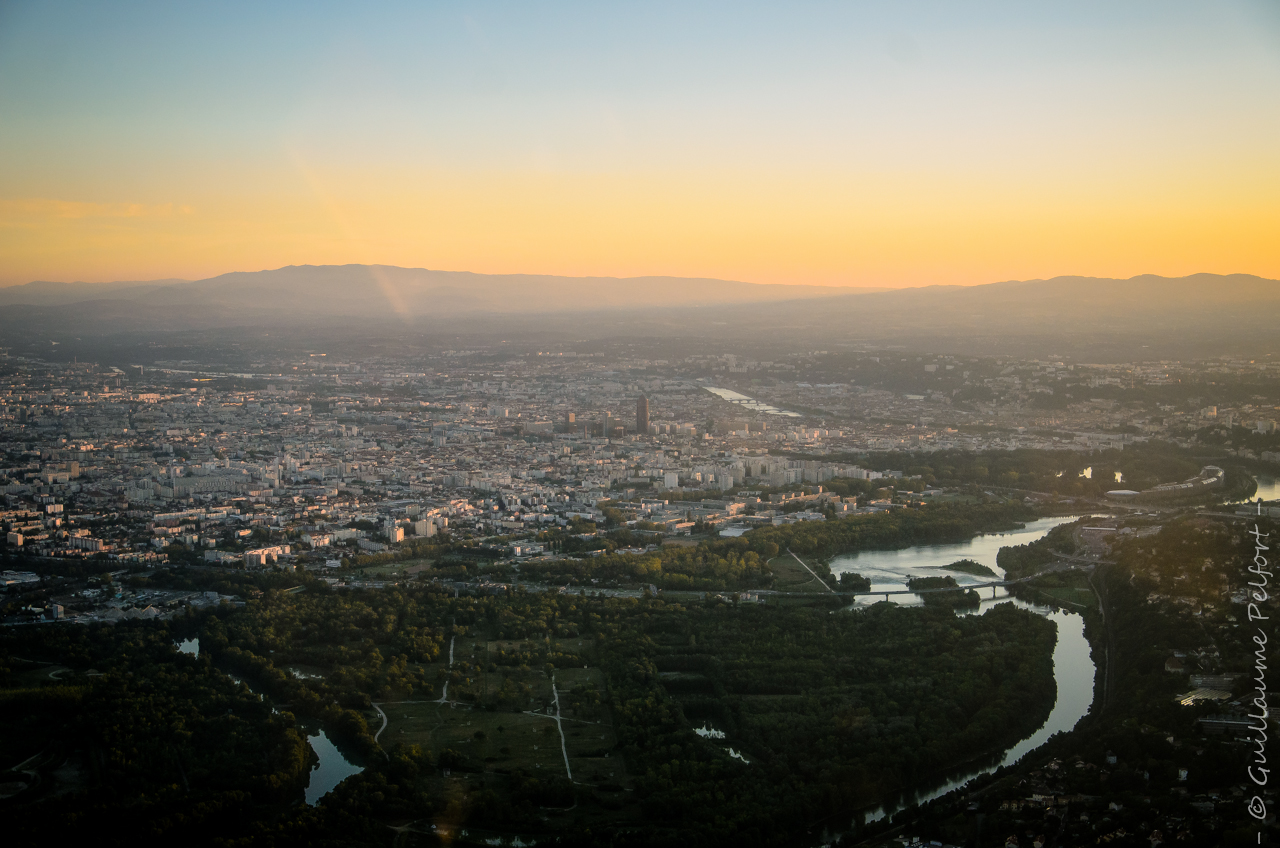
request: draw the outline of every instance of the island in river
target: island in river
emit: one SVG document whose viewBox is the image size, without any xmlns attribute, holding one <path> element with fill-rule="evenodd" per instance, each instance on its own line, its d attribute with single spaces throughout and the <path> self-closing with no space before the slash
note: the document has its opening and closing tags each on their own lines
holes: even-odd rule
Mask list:
<svg viewBox="0 0 1280 848">
<path fill-rule="evenodd" d="M 944 566 L 933 566 L 936 568 L 944 568 L 949 571 L 961 573 L 975 576 L 988 577 L 994 578 L 999 576 L 994 570 L 980 563 L 970 559 L 961 559 Z"/>
</svg>

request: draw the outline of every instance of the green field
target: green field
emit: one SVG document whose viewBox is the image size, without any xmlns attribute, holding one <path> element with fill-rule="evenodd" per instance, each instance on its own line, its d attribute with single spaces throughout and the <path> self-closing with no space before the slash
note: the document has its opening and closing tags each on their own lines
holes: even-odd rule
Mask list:
<svg viewBox="0 0 1280 848">
<path fill-rule="evenodd" d="M 355 570 L 356 575 L 369 579 L 397 579 L 416 576 L 417 574 L 429 572 L 434 561 L 427 559 L 414 559 L 405 561 L 360 567 Z"/>
<path fill-rule="evenodd" d="M 495 690 L 507 679 L 529 686 L 536 694 L 529 710 L 492 710 L 452 700 L 445 702 L 417 700 L 381 703 L 389 721 L 378 740 L 384 748 L 400 743 L 419 746 L 437 753 L 449 749 L 461 755 L 471 769 L 505 772 L 521 769 L 565 774 L 565 761 L 561 746 L 561 733 L 555 721 L 551 680 L 543 673 L 503 669 L 501 673 L 489 675 L 488 686 Z M 610 755 L 617 741 L 606 709 L 572 708 L 574 687 L 592 687 L 603 693 L 604 677 L 598 669 L 561 669 L 556 672 L 556 687 L 560 694 L 564 745 L 575 782 L 630 788 L 630 783 L 621 759 Z M 370 726 L 380 727 L 380 718 L 371 712 Z"/>
<path fill-rule="evenodd" d="M 9 685 L 13 688 L 38 687 L 51 681 L 57 682 L 64 674 L 70 670 L 67 666 L 52 664 L 41 664 L 25 662 L 14 660 L 14 668 Z"/>
<path fill-rule="evenodd" d="M 1039 602 L 1052 600 L 1074 609 L 1097 607 L 1097 597 L 1090 587 L 1086 576 L 1078 572 L 1061 572 L 1043 576 L 1032 582 L 1018 592 L 1026 592 L 1027 599 Z"/>
<path fill-rule="evenodd" d="M 1043 588 L 1035 587 L 1036 600 L 1050 598 L 1063 604 L 1077 608 L 1085 607 L 1090 608 L 1097 608 L 1097 597 L 1090 589 L 1079 587 L 1065 587 Z"/>
<path fill-rule="evenodd" d="M 774 582 L 771 588 L 777 591 L 788 592 L 824 592 L 824 584 L 815 577 L 789 554 L 784 554 L 769 561 L 768 566 L 775 576 Z"/>
</svg>

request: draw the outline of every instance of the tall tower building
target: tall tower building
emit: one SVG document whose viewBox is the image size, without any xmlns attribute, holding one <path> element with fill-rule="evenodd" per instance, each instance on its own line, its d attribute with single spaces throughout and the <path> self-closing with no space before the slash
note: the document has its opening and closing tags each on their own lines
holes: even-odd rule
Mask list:
<svg viewBox="0 0 1280 848">
<path fill-rule="evenodd" d="M 649 431 L 649 406 L 647 397 L 642 396 L 637 400 L 636 411 L 636 432 L 640 435 L 646 435 Z"/>
</svg>

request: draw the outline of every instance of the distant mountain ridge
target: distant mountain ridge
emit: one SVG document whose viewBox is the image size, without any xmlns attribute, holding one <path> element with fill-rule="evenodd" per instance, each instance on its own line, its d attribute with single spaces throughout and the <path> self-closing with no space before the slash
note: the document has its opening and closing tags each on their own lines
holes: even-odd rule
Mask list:
<svg viewBox="0 0 1280 848">
<path fill-rule="evenodd" d="M 1256 302 L 1260 305 L 1280 300 L 1280 282 L 1246 274 L 1221 275 L 1204 273 L 1177 278 L 1143 275 L 1123 279 L 1072 276 L 972 285 L 941 285 L 901 288 L 760 284 L 718 279 L 653 276 L 627 278 L 511 274 L 495 275 L 378 265 L 302 266 L 252 272 L 233 272 L 201 280 L 169 279 L 99 283 L 41 281 L 0 288 L 0 305 L 52 306 L 107 300 L 141 301 L 166 306 L 190 305 L 265 308 L 282 307 L 310 314 L 329 312 L 347 316 L 392 311 L 403 316 L 427 316 L 456 312 L 563 312 L 686 306 L 856 298 L 864 307 L 874 302 L 891 303 L 986 305 L 1090 299 L 1107 306 L 1121 305 L 1164 309 L 1181 304 Z"/>
<path fill-rule="evenodd" d="M 234 272 L 199 281 L 169 280 L 93 284 L 37 282 L 0 289 L 0 305 L 65 305 L 93 300 L 131 300 L 168 305 L 232 306 L 240 302 L 258 309 L 283 308 L 311 315 L 319 313 L 354 316 L 394 313 L 403 318 L 457 312 L 554 312 L 658 306 L 687 306 L 816 298 L 882 290 L 802 285 L 757 284 L 715 279 L 652 276 L 629 278 L 534 275 L 493 275 L 376 265 L 345 265 L 341 266 L 294 266 L 255 272 Z"/>
<path fill-rule="evenodd" d="M 1146 349 L 1152 346 L 1189 353 L 1246 341 L 1280 340 L 1280 282 L 1246 274 L 1197 274 L 1174 279 L 1145 274 L 1127 280 L 1063 276 L 1047 280 L 1013 281 L 972 286 L 936 286 L 841 296 L 823 301 L 820 309 L 793 301 L 772 305 L 768 318 L 771 325 L 803 329 L 818 336 L 882 342 L 891 339 L 931 344 L 936 349 L 1000 351 L 1050 345 L 1052 349 L 1086 351 L 1099 345 Z M 748 324 L 759 310 L 735 305 L 724 313 Z"/>
<path fill-rule="evenodd" d="M 124 281 L 100 283 L 37 281 L 0 288 L 0 305 L 22 304 L 27 305 L 61 305 L 99 299 L 112 295 L 135 298 L 157 289 L 190 281 L 182 279 L 162 279 L 150 281 Z"/>
<path fill-rule="evenodd" d="M 549 339 L 645 337 L 750 343 L 910 346 L 921 349 L 979 352 L 1075 351 L 1078 356 L 1109 355 L 1209 355 L 1280 343 L 1280 282 L 1246 274 L 1197 274 L 1175 279 L 1143 274 L 1126 280 L 1082 277 L 899 289 L 870 289 L 755 284 L 703 278 L 644 277 L 632 278 L 491 275 L 378 266 L 292 266 L 268 271 L 231 273 L 204 280 L 95 284 L 34 283 L 0 290 L 0 346 L 63 343 L 72 338 L 153 337 L 173 333 L 243 331 L 302 334 L 347 329 L 368 339 L 400 333 L 465 336 L 479 343 L 517 333 Z"/>
</svg>

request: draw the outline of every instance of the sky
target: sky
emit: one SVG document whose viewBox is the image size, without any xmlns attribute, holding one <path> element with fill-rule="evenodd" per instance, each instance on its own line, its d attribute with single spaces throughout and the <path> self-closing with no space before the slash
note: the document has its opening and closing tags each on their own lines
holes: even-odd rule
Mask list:
<svg viewBox="0 0 1280 848">
<path fill-rule="evenodd" d="M 0 2 L 0 283 L 198 278 L 298 264 L 374 263 L 489 273 L 704 276 L 753 282 L 896 287 L 1087 275 L 1249 273 L 1280 279 L 1280 6 L 1272 2 L 744 2 L 174 3 Z"/>
</svg>

